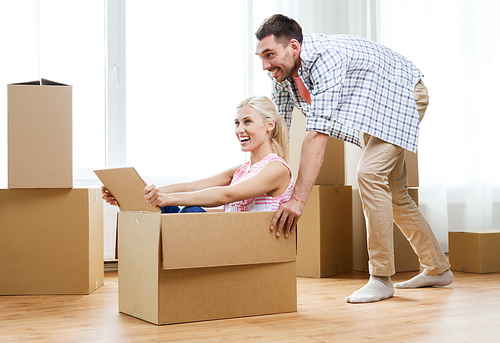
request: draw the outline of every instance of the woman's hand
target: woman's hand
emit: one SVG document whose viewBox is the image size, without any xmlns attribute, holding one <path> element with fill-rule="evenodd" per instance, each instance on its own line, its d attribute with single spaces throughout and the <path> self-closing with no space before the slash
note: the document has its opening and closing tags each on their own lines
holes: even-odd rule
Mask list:
<svg viewBox="0 0 500 343">
<path fill-rule="evenodd" d="M 111 205 L 118 206 L 119 206 L 119 204 L 118 202 L 106 187 L 102 186 L 101 189 L 103 195 L 102 197 L 105 201 Z"/>
<path fill-rule="evenodd" d="M 145 198 L 150 205 L 154 207 L 159 206 L 163 207 L 167 205 L 166 200 L 166 195 L 159 188 L 154 185 L 149 185 L 144 188 L 144 190 Z"/>
</svg>

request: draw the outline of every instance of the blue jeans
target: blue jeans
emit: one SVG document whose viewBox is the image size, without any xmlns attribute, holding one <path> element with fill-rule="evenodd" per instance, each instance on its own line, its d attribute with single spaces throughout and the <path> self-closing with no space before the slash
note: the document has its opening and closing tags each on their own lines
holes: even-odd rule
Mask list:
<svg viewBox="0 0 500 343">
<path fill-rule="evenodd" d="M 164 207 L 160 207 L 161 211 L 161 213 L 187 213 L 202 212 L 206 212 L 204 209 L 198 206 L 193 206 L 183 207 L 182 209 L 177 206 L 166 206 Z"/>
</svg>

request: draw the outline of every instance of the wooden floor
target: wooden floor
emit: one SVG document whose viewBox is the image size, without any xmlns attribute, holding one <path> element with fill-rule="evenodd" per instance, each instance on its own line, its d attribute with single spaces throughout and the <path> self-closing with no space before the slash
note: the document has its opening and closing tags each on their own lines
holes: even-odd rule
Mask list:
<svg viewBox="0 0 500 343">
<path fill-rule="evenodd" d="M 344 298 L 367 282 L 367 274 L 353 273 L 322 279 L 298 278 L 298 312 L 294 313 L 162 326 L 158 326 L 118 313 L 117 296 L 117 272 L 105 272 L 105 285 L 88 296 L 0 296 L 0 342 L 204 342 L 397 342 L 500 342 L 500 273 L 490 274 L 469 274 L 455 272 L 455 281 L 450 287 L 409 290 L 396 290 L 394 298 L 370 304 L 346 304 Z M 404 273 L 393 276 L 393 281 L 406 280 L 417 273 Z"/>
</svg>

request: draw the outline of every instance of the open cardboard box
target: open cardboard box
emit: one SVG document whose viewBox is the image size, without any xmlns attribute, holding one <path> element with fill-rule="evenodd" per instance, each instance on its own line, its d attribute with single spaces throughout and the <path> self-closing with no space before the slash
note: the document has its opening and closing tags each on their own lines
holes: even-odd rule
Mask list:
<svg viewBox="0 0 500 343">
<path fill-rule="evenodd" d="M 278 238 L 268 229 L 274 212 L 247 212 L 227 213 L 221 212 L 164 214 L 147 204 L 142 193 L 145 183 L 132 167 L 94 171 L 120 204 L 120 211 L 118 215 L 119 311 L 155 324 L 167 324 L 248 316 L 292 312 L 297 310 L 296 281 L 296 235 Z"/>
<path fill-rule="evenodd" d="M 73 188 L 72 125 L 72 86 L 44 79 L 36 81 L 8 85 L 8 188 Z"/>
<path fill-rule="evenodd" d="M 119 280 L 119 311 L 155 324 L 167 324 L 297 311 L 296 287 L 296 244 L 295 235 L 278 238 L 268 229 L 273 212 L 209 213 L 163 214 L 156 212 L 119 211 L 118 222 Z"/>
</svg>

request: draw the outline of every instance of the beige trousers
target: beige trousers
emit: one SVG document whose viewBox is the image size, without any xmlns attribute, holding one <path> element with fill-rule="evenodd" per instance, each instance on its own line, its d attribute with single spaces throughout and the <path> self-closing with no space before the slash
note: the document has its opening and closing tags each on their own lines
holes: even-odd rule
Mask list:
<svg viewBox="0 0 500 343">
<path fill-rule="evenodd" d="M 367 230 L 367 243 L 369 258 L 369 270 L 371 275 L 382 276 L 389 276 L 395 274 L 393 235 L 393 220 L 409 241 L 419 258 L 420 263 L 426 275 L 435 275 L 440 274 L 451 268 L 428 223 L 408 193 L 407 184 L 407 172 L 405 160 L 405 149 L 366 134 L 365 139 L 366 146 L 358 164 L 357 177 L 359 191 L 363 206 Z M 420 80 L 415 87 L 415 97 L 420 118 L 422 120 L 429 101 L 427 89 Z"/>
</svg>

